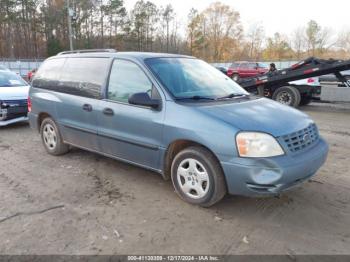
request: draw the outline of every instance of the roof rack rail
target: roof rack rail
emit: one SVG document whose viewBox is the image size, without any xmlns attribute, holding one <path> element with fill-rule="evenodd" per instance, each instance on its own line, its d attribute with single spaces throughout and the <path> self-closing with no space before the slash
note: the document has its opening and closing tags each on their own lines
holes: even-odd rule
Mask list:
<svg viewBox="0 0 350 262">
<path fill-rule="evenodd" d="M 84 50 L 80 50 L 64 51 L 57 54 L 58 55 L 71 54 L 82 53 L 86 53 L 103 52 L 111 52 L 109 53 L 117 52 L 117 50 L 113 49 L 82 49 Z"/>
</svg>

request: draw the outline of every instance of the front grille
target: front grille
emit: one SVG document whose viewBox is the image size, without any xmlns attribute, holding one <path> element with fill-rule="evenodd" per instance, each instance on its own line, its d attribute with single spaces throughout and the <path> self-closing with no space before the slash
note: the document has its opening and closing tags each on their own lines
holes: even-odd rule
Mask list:
<svg viewBox="0 0 350 262">
<path fill-rule="evenodd" d="M 310 124 L 309 126 L 303 129 L 284 136 L 282 136 L 283 141 L 291 152 L 296 152 L 306 148 L 310 146 L 316 142 L 319 138 L 318 130 L 316 125 L 314 124 Z"/>
</svg>

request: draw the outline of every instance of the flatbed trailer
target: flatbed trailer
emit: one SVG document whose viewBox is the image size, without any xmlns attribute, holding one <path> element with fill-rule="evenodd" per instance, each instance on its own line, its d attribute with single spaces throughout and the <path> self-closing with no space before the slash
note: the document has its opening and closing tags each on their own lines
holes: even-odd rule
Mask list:
<svg viewBox="0 0 350 262">
<path fill-rule="evenodd" d="M 314 87 L 305 85 L 302 86 L 292 85 L 288 82 L 329 74 L 334 74 L 340 82 L 344 83 L 345 86 L 350 87 L 350 81 L 340 73 L 350 69 L 350 60 L 336 60 L 332 59 L 326 60 L 310 57 L 293 65 L 288 68 L 267 73 L 253 77 L 240 79 L 238 82 L 241 86 L 249 92 L 254 92 L 273 99 L 279 102 L 295 107 L 309 103 L 315 93 L 320 92 L 320 86 L 318 89 Z"/>
</svg>

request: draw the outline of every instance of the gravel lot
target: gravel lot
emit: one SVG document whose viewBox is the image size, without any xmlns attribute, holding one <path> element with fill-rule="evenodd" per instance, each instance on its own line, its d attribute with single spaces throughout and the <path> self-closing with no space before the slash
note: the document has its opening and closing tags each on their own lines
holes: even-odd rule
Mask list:
<svg viewBox="0 0 350 262">
<path fill-rule="evenodd" d="M 0 254 L 202 254 L 350 254 L 350 107 L 331 107 L 319 104 L 312 104 L 301 109 L 310 114 L 319 126 L 321 134 L 325 137 L 331 147 L 327 162 L 312 180 L 277 198 L 251 198 L 228 196 L 217 205 L 209 209 L 192 206 L 183 202 L 175 195 L 170 182 L 166 182 L 157 174 L 104 157 L 74 148 L 70 153 L 60 157 L 52 157 L 45 152 L 38 135 L 25 124 L 20 124 L 0 129 Z"/>
</svg>

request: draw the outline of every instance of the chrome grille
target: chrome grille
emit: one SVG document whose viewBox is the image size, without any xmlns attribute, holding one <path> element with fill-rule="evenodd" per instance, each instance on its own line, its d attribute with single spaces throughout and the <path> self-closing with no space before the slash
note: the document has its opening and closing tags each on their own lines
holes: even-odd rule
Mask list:
<svg viewBox="0 0 350 262">
<path fill-rule="evenodd" d="M 319 138 L 318 130 L 316 125 L 314 124 L 310 124 L 309 126 L 303 129 L 284 136 L 282 136 L 283 141 L 291 152 L 296 152 L 300 150 L 304 149 L 310 146 L 318 140 Z"/>
</svg>

